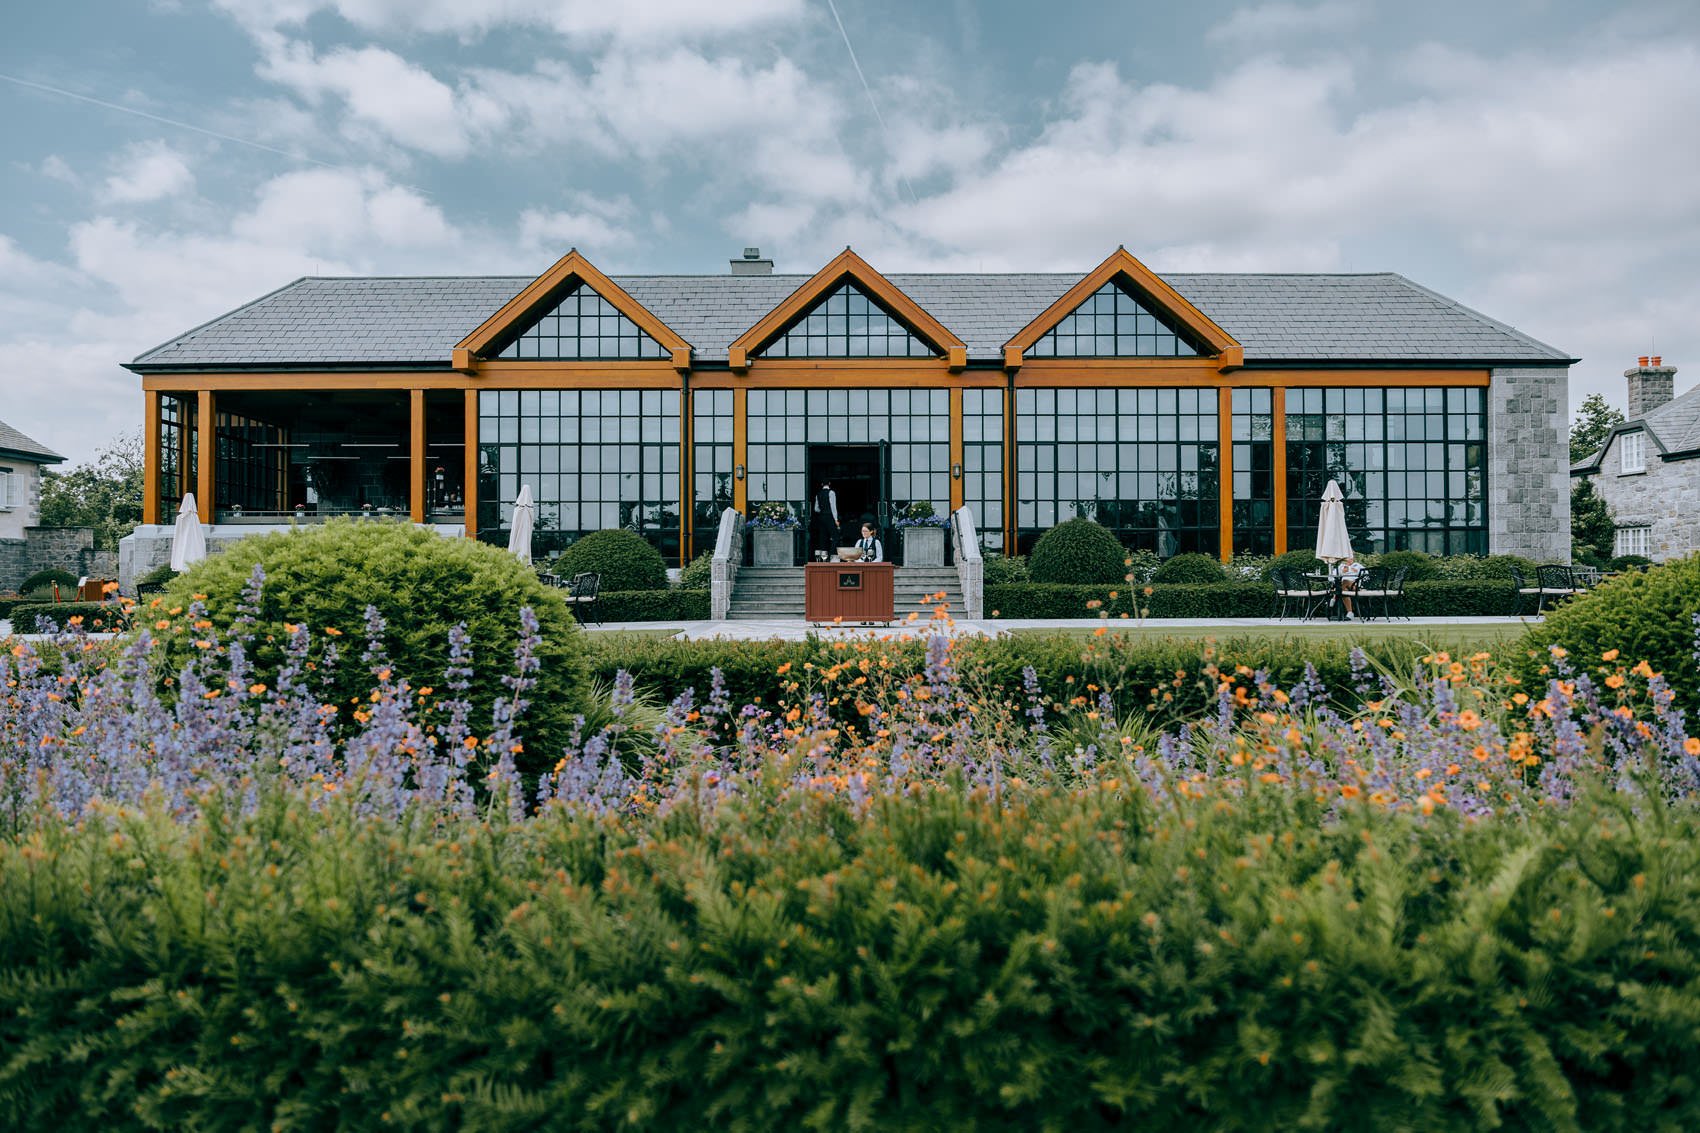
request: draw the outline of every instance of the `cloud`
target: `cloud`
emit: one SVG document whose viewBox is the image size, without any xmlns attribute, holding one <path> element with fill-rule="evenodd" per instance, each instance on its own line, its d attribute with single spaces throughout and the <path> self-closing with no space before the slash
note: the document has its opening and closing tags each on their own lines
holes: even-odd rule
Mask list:
<svg viewBox="0 0 1700 1133">
<path fill-rule="evenodd" d="M 251 31 L 260 32 L 305 24 L 315 13 L 332 13 L 367 33 L 409 35 L 451 35 L 474 40 L 499 29 L 544 30 L 572 39 L 613 40 L 645 45 L 720 37 L 801 17 L 805 0 L 647 0 L 611 3 L 606 0 L 443 0 L 215 0 L 218 6 Z"/>
<path fill-rule="evenodd" d="M 148 203 L 189 194 L 195 188 L 195 177 L 186 160 L 180 153 L 162 141 L 152 141 L 128 147 L 114 163 L 115 167 L 100 193 L 106 203 L 131 204 Z"/>
<path fill-rule="evenodd" d="M 634 210 L 629 199 L 603 200 L 588 194 L 577 194 L 574 202 L 577 208 L 558 210 L 526 209 L 520 214 L 518 227 L 519 243 L 522 249 L 539 254 L 557 257 L 569 248 L 578 247 L 594 259 L 604 250 L 631 246 L 636 241 L 630 225 Z"/>
<path fill-rule="evenodd" d="M 1205 37 L 1209 43 L 1265 48 L 1274 41 L 1336 35 L 1359 23 L 1367 14 L 1361 4 L 1352 0 L 1325 0 L 1309 6 L 1294 3 L 1276 2 L 1237 9 L 1227 20 L 1210 28 Z"/>
</svg>

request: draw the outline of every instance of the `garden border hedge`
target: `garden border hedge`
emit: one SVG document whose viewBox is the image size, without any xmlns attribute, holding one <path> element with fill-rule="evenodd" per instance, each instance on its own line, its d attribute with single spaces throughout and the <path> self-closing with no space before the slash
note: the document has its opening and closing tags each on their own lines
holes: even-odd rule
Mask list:
<svg viewBox="0 0 1700 1133">
<path fill-rule="evenodd" d="M 63 602 L 59 603 L 31 601 L 14 604 L 10 614 L 14 634 L 37 633 L 37 617 L 46 617 L 53 620 L 58 629 L 63 630 L 71 617 L 83 617 L 82 628 L 89 632 L 116 632 L 128 628 L 128 619 L 123 608 L 117 604 L 105 602 Z"/>
<path fill-rule="evenodd" d="M 987 585 L 984 592 L 987 615 L 1000 618 L 1095 619 L 1106 613 L 1112 620 L 1132 611 L 1135 598 L 1150 618 L 1264 618 L 1272 616 L 1275 591 L 1270 583 L 1232 582 L 1206 585 L 1153 584 L 1147 596 L 1142 587 L 1047 584 Z M 1517 597 L 1515 584 L 1498 580 L 1435 580 L 1406 584 L 1406 613 L 1413 617 L 1504 616 L 1512 614 Z"/>
</svg>

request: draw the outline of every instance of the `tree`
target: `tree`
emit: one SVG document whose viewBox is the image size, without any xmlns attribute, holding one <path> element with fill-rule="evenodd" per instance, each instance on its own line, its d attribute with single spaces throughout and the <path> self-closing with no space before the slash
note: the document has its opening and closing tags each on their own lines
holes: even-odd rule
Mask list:
<svg viewBox="0 0 1700 1133">
<path fill-rule="evenodd" d="M 1572 536 L 1572 558 L 1579 561 L 1604 561 L 1610 557 L 1615 533 L 1615 521 L 1605 500 L 1595 492 L 1591 478 L 1579 478 L 1573 484 L 1571 506 Z"/>
<path fill-rule="evenodd" d="M 116 552 L 119 541 L 141 521 L 143 494 L 143 445 L 140 432 L 120 434 L 100 452 L 94 461 L 63 472 L 46 471 L 41 494 L 41 525 L 55 527 L 88 527 L 94 530 L 94 549 Z"/>
<path fill-rule="evenodd" d="M 1572 465 L 1591 455 L 1602 447 L 1612 429 L 1626 422 L 1622 412 L 1607 403 L 1600 393 L 1592 393 L 1584 400 L 1574 419 L 1570 435 L 1570 461 Z"/>
</svg>

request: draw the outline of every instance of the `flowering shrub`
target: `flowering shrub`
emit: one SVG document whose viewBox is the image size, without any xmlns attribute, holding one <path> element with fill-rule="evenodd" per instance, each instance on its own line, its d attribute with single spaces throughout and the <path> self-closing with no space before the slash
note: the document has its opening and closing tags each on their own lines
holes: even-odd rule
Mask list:
<svg viewBox="0 0 1700 1133">
<path fill-rule="evenodd" d="M 949 528 L 950 522 L 948 517 L 936 515 L 932 503 L 925 500 L 916 500 L 907 505 L 899 513 L 894 525 L 900 528 L 909 527 L 936 527 Z"/>
<path fill-rule="evenodd" d="M 113 646 L 73 635 L 52 643 L 53 666 L 27 641 L 0 655 L 0 1122 L 6 1128 L 228 1125 L 510 1127 L 561 1113 L 588 1127 L 1046 1127 L 1685 1128 L 1700 1115 L 1686 1069 L 1700 996 L 1700 743 L 1658 672 L 1617 653 L 1550 655 L 1547 679 L 1526 685 L 1487 654 L 1428 653 L 1407 669 L 1379 672 L 1359 653 L 1344 676 L 1363 706 L 1347 712 L 1311 671 L 1284 687 L 1248 666 L 1208 666 L 1208 713 L 1160 732 L 1113 681 L 1113 645 L 1059 689 L 1029 673 L 1018 695 L 979 684 L 947 637 L 925 636 L 916 669 L 837 641 L 802 668 L 785 661 L 776 703 L 736 705 L 719 681 L 646 709 L 628 677 L 615 679 L 604 724 L 579 728 L 535 785 L 513 763 L 537 688 L 537 621 L 524 611 L 506 691 L 486 717 L 466 701 L 465 632 L 455 629 L 440 694 L 396 678 L 374 609 L 357 666 L 371 689 L 336 730 L 316 638 L 297 626 L 275 680 L 255 681 L 240 625 L 188 659 L 166 704 L 153 629 Z"/>
<path fill-rule="evenodd" d="M 768 500 L 756 506 L 746 526 L 760 528 L 794 529 L 801 527 L 801 522 L 792 512 L 788 502 L 777 500 Z"/>
</svg>

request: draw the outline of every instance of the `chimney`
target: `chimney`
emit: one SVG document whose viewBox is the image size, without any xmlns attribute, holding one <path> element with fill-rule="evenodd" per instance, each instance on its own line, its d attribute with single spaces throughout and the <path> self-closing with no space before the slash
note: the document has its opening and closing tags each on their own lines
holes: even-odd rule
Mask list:
<svg viewBox="0 0 1700 1133">
<path fill-rule="evenodd" d="M 761 276 L 773 274 L 774 261 L 762 258 L 760 249 L 756 247 L 745 247 L 742 258 L 729 261 L 731 274 L 735 276 Z"/>
<path fill-rule="evenodd" d="M 1625 371 L 1628 387 L 1628 420 L 1638 420 L 1672 399 L 1674 395 L 1674 377 L 1677 367 L 1664 365 L 1661 356 L 1640 356 L 1636 367 Z"/>
</svg>

